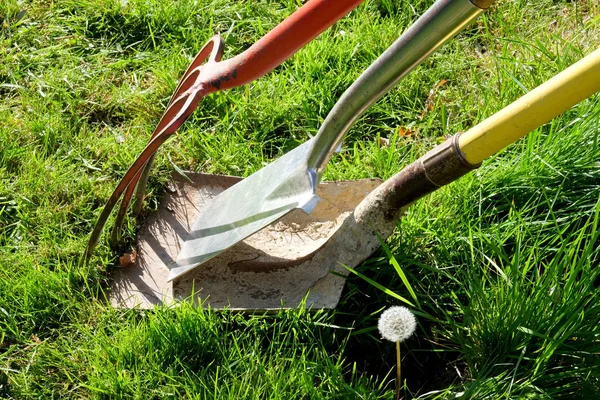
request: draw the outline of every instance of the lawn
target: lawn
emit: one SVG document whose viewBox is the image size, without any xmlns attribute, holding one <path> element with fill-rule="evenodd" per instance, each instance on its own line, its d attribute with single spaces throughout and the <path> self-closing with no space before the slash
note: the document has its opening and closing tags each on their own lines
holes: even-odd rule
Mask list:
<svg viewBox="0 0 600 400">
<path fill-rule="evenodd" d="M 243 51 L 301 5 L 301 1 L 151 0 L 0 0 L 0 398 L 392 399 L 394 395 L 395 346 L 381 339 L 376 328 L 378 315 L 389 306 L 402 304 L 397 295 L 410 300 L 419 323 L 415 336 L 402 344 L 405 398 L 490 398 L 591 399 L 600 394 L 600 253 L 598 247 L 600 208 L 600 96 L 593 96 L 490 159 L 475 172 L 415 203 L 402 217 L 385 247 L 356 270 L 388 289 L 384 292 L 352 274 L 336 311 L 289 310 L 267 315 L 196 309 L 188 303 L 149 310 L 118 310 L 108 306 L 104 290 L 120 253 L 111 250 L 105 233 L 88 267 L 78 262 L 104 203 L 133 160 L 141 152 L 192 57 L 213 34 L 220 33 L 226 41 L 224 59 Z M 388 178 L 448 136 L 468 129 L 597 48 L 600 43 L 600 2 L 596 0 L 499 0 L 488 12 L 431 57 L 364 114 L 347 135 L 341 153 L 331 160 L 324 179 Z M 152 213 L 176 170 L 247 176 L 314 135 L 339 96 L 433 1 L 368 0 L 272 72 L 247 86 L 209 96 L 159 153 L 150 179 L 145 213 Z M 139 221 L 129 218 L 120 251 L 133 247 Z M 380 146 L 378 138 L 388 138 L 391 146 Z M 394 263 L 405 273 L 405 281 L 397 274 Z"/>
</svg>

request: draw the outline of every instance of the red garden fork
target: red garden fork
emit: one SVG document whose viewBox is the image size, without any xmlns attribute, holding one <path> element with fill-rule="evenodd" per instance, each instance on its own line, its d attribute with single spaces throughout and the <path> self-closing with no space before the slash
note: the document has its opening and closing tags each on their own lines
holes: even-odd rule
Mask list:
<svg viewBox="0 0 600 400">
<path fill-rule="evenodd" d="M 183 76 L 154 132 L 148 144 L 126 173 L 107 202 L 89 239 L 82 261 L 84 263 L 88 262 L 109 217 L 121 196 L 123 199 L 113 228 L 112 239 L 116 241 L 135 191 L 136 197 L 135 213 L 139 214 L 154 156 L 159 148 L 181 125 L 193 112 L 202 98 L 215 92 L 240 86 L 259 78 L 276 67 L 334 23 L 360 4 L 363 0 L 310 0 L 244 52 L 230 59 L 221 61 L 224 43 L 219 35 L 211 38 L 196 56 Z"/>
</svg>

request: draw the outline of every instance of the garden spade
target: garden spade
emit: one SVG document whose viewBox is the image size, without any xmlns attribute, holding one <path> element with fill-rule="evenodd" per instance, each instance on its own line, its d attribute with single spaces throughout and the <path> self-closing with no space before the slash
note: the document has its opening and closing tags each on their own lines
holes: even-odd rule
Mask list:
<svg viewBox="0 0 600 400">
<path fill-rule="evenodd" d="M 429 55 L 464 28 L 470 22 L 492 4 L 494 0 L 438 0 L 377 59 L 345 92 L 328 115 L 316 136 L 266 167 L 216 196 L 203 210 L 202 214 L 195 220 L 176 260 L 170 268 L 169 281 L 176 278 L 214 257 L 235 244 L 279 219 L 291 211 L 299 208 L 309 214 L 319 201 L 316 189 L 328 161 L 350 127 L 367 108 L 389 90 Z"/>
</svg>

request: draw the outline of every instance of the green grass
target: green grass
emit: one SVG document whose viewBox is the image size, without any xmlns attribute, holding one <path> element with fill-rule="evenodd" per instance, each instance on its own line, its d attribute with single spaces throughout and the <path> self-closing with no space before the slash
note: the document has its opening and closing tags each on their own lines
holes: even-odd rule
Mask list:
<svg viewBox="0 0 600 400">
<path fill-rule="evenodd" d="M 209 37 L 220 32 L 226 41 L 225 59 L 244 50 L 299 6 L 297 1 L 232 2 L 228 1 L 90 0 L 0 1 L 0 398 L 393 398 L 394 344 L 381 342 L 375 329 L 378 313 L 398 301 L 355 276 L 350 277 L 338 310 L 326 312 L 285 311 L 272 315 L 248 315 L 192 309 L 189 304 L 146 311 L 114 310 L 105 303 L 104 289 L 116 256 L 103 238 L 89 267 L 81 268 L 77 263 L 104 202 L 147 140 L 190 59 Z M 594 96 L 484 163 L 480 169 L 413 205 L 398 223 L 398 228 L 387 243 L 391 253 L 378 252 L 356 271 L 415 303 L 420 325 L 416 336 L 403 348 L 407 398 L 596 398 L 600 390 L 600 278 L 598 245 L 600 205 L 600 97 Z M 600 4 L 595 0 L 504 0 L 433 56 L 368 111 L 350 131 L 341 154 L 334 157 L 327 170 L 325 179 L 388 178 L 447 136 L 474 125 L 593 50 L 600 42 Z M 433 1 L 371 0 L 362 5 L 273 72 L 247 86 L 208 97 L 159 154 L 150 181 L 146 210 L 151 213 L 175 168 L 246 176 L 313 135 L 343 90 Z M 135 237 L 135 221 L 128 221 L 124 247 Z M 375 144 L 377 135 L 391 139 L 393 145 L 383 149 Z M 406 276 L 404 283 L 390 262 L 395 262 Z"/>
</svg>

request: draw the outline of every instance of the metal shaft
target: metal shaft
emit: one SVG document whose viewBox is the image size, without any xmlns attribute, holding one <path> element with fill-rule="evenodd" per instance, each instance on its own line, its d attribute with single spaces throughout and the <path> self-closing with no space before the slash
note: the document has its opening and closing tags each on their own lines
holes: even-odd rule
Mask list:
<svg viewBox="0 0 600 400">
<path fill-rule="evenodd" d="M 381 97 L 429 55 L 455 35 L 467 24 L 485 10 L 468 0 L 439 0 L 424 14 L 369 67 L 345 92 L 328 115 L 319 131 L 308 158 L 308 168 L 311 175 L 316 174 L 319 180 L 328 161 L 347 131 L 366 109 Z"/>
</svg>

